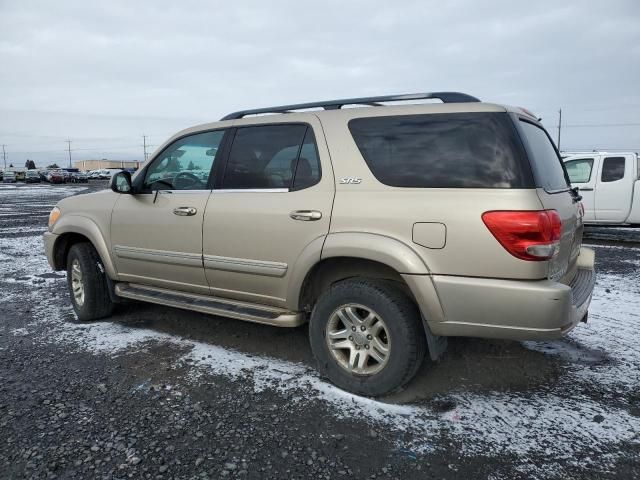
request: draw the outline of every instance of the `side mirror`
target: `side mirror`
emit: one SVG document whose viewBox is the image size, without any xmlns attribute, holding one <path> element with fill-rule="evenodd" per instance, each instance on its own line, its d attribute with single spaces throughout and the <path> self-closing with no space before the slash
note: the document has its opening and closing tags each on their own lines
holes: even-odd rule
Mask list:
<svg viewBox="0 0 640 480">
<path fill-rule="evenodd" d="M 120 171 L 112 176 L 110 184 L 110 188 L 117 193 L 128 194 L 132 194 L 132 189 L 131 176 L 130 172 L 126 171 Z"/>
</svg>

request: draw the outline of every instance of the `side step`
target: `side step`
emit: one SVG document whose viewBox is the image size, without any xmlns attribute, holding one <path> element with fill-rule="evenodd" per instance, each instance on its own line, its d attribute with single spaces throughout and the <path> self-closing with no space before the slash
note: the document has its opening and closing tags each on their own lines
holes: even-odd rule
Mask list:
<svg viewBox="0 0 640 480">
<path fill-rule="evenodd" d="M 115 288 L 115 294 L 121 297 L 210 314 L 281 327 L 295 327 L 305 323 L 305 317 L 302 313 L 289 311 L 264 305 L 258 305 L 239 301 L 160 288 L 127 283 L 116 283 Z"/>
</svg>

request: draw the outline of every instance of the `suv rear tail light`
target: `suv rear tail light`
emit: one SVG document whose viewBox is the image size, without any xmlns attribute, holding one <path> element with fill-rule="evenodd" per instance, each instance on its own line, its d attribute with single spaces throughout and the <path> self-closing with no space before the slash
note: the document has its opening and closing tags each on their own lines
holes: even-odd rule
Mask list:
<svg viewBox="0 0 640 480">
<path fill-rule="evenodd" d="M 501 245 L 514 256 L 523 260 L 534 261 L 539 261 L 551 259 L 557 253 L 560 241 L 562 228 L 562 222 L 557 210 L 543 210 L 539 211 L 493 211 L 485 212 L 482 216 L 482 220 Z"/>
</svg>

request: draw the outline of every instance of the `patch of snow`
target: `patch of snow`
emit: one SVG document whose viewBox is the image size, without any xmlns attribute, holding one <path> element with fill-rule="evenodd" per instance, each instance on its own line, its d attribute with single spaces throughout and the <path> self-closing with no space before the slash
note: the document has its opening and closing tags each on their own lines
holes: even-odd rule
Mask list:
<svg viewBox="0 0 640 480">
<path fill-rule="evenodd" d="M 426 405 L 395 405 L 347 393 L 319 378 L 315 371 L 305 365 L 260 355 L 253 355 L 144 328 L 134 328 L 107 321 L 84 324 L 69 323 L 74 311 L 54 298 L 43 298 L 42 291 L 32 290 L 23 300 L 34 306 L 32 323 L 12 331 L 15 336 L 39 330 L 43 333 L 34 341 L 58 343 L 68 348 L 109 355 L 123 355 L 148 348 L 151 343 L 171 344 L 180 348 L 178 362 L 192 366 L 188 379 L 196 384 L 202 375 L 217 375 L 250 384 L 257 393 L 269 389 L 288 393 L 288 400 L 303 407 L 311 401 L 323 401 L 335 415 L 382 425 L 398 438 L 398 447 L 419 453 L 432 452 L 444 434 L 460 445 L 460 455 L 500 456 L 511 453 L 519 458 L 519 469 L 531 475 L 543 476 L 561 460 L 580 468 L 607 469 L 616 459 L 611 447 L 626 442 L 639 442 L 640 418 L 630 415 L 626 409 L 603 404 L 583 394 L 567 394 L 595 384 L 608 395 L 616 397 L 640 386 L 640 350 L 637 333 L 640 328 L 640 283 L 637 276 L 600 275 L 590 310 L 590 324 L 578 326 L 566 339 L 550 342 L 523 342 L 527 348 L 559 357 L 569 363 L 559 381 L 545 388 L 525 391 L 472 393 L 458 391 L 447 397 L 455 406 L 444 414 Z M 41 236 L 0 239 L 0 283 L 32 282 L 50 270 L 43 253 Z M 527 459 L 531 455 L 543 455 L 547 460 L 547 466 L 538 465 Z M 45 280 L 55 288 L 64 288 L 64 277 Z M 10 295 L 0 296 L 0 309 L 12 300 Z"/>
</svg>

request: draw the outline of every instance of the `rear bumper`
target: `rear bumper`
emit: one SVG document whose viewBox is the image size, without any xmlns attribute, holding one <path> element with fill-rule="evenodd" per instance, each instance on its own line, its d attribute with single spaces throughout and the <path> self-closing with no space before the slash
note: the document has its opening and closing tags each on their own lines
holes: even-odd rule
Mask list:
<svg viewBox="0 0 640 480">
<path fill-rule="evenodd" d="M 559 338 L 569 332 L 586 316 L 595 282 L 594 257 L 592 250 L 582 248 L 577 271 L 570 285 L 548 280 L 538 281 L 523 281 L 435 275 L 431 277 L 441 308 L 442 316 L 440 321 L 436 321 L 423 310 L 425 317 L 430 319 L 429 326 L 434 334 L 446 336 L 465 336 L 522 340 L 538 340 Z"/>
</svg>

